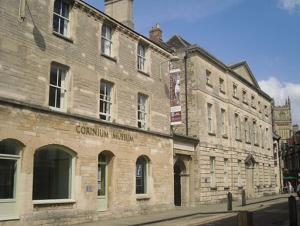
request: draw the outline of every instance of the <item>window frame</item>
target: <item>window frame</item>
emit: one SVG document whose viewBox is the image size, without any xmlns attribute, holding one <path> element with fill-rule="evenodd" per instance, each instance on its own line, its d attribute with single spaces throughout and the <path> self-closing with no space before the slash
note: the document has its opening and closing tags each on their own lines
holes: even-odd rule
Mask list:
<svg viewBox="0 0 300 226">
<path fill-rule="evenodd" d="M 207 126 L 208 132 L 209 134 L 213 134 L 214 133 L 213 116 L 213 112 L 212 107 L 213 109 L 213 104 L 209 103 L 207 103 L 207 118 L 208 122 Z"/>
<path fill-rule="evenodd" d="M 101 79 L 100 81 L 99 92 L 99 113 L 98 113 L 100 121 L 101 120 L 111 122 L 112 120 L 113 105 L 114 103 L 113 98 L 114 100 L 114 83 L 110 82 L 106 80 Z M 104 87 L 103 94 L 102 94 L 101 90 L 102 85 L 106 85 Z M 107 92 L 109 86 L 109 96 Z M 101 111 L 101 105 L 103 109 L 103 111 Z M 100 117 L 104 116 L 105 118 L 105 119 Z"/>
<path fill-rule="evenodd" d="M 241 126 L 240 117 L 238 113 L 236 113 L 234 114 L 235 128 L 235 139 L 239 141 L 241 140 Z"/>
<path fill-rule="evenodd" d="M 216 188 L 216 157 L 212 156 L 210 158 L 210 188 Z"/>
<path fill-rule="evenodd" d="M 137 52 L 137 67 L 138 71 L 140 71 L 146 73 L 147 71 L 147 61 L 146 56 L 147 48 L 144 44 L 140 43 L 138 43 Z M 142 50 L 144 51 L 139 51 Z"/>
<path fill-rule="evenodd" d="M 148 195 L 149 193 L 149 186 L 150 166 L 150 162 L 147 156 L 142 155 L 138 157 L 135 163 L 135 193 L 137 196 L 141 196 Z M 142 178 L 143 188 L 141 193 L 137 191 L 139 184 L 138 186 L 137 181 L 138 175 L 137 177 L 138 169 L 137 171 L 138 162 L 140 161 L 144 161 L 141 163 L 144 163 L 143 168 L 143 174 Z"/>
<path fill-rule="evenodd" d="M 221 109 L 221 130 L 222 136 L 227 136 L 227 132 L 226 119 L 226 110 L 222 108 Z"/>
<path fill-rule="evenodd" d="M 75 188 L 76 190 L 75 181 L 76 159 L 76 154 L 69 150 L 63 146 L 53 144 L 55 145 L 48 145 L 40 148 L 35 151 L 35 155 L 37 151 L 43 151 L 43 149 L 49 149 L 53 148 L 54 149 L 58 149 L 68 154 L 70 157 L 69 179 L 69 185 L 68 198 L 58 199 L 33 199 L 33 188 L 32 191 L 32 201 L 34 205 L 45 204 L 50 204 L 69 203 L 75 203 Z M 33 161 L 33 166 L 34 168 L 35 161 Z M 34 179 L 34 174 L 33 176 L 33 181 Z"/>
<path fill-rule="evenodd" d="M 49 87 L 48 98 L 48 107 L 53 110 L 66 112 L 65 111 L 67 110 L 68 90 L 69 72 L 69 67 L 65 65 L 60 64 L 53 62 L 50 66 L 50 71 L 49 82 L 48 89 Z M 55 92 L 55 106 L 51 106 L 50 103 L 50 96 L 51 88 L 55 89 L 56 91 L 59 90 L 60 92 L 60 105 L 63 107 L 57 107 L 57 92 Z M 56 84 L 51 84 L 52 69 L 55 68 L 56 70 Z M 58 86 L 59 82 L 58 79 L 61 78 L 60 83 L 62 85 Z"/>
<path fill-rule="evenodd" d="M 206 77 L 206 85 L 212 87 L 213 87 L 211 79 L 211 76 L 212 72 L 210 70 L 206 69 L 206 75 L 205 73 Z"/>
<path fill-rule="evenodd" d="M 224 79 L 220 77 L 219 80 L 219 91 L 224 94 L 225 94 L 225 83 Z"/>
<path fill-rule="evenodd" d="M 139 129 L 143 129 L 145 130 L 149 128 L 148 122 L 149 114 L 149 96 L 142 93 L 138 93 L 137 98 L 137 125 Z M 140 103 L 141 97 L 144 101 L 144 106 Z M 143 106 L 144 109 L 141 108 L 141 106 Z M 144 117 L 140 117 L 141 114 Z"/>
<path fill-rule="evenodd" d="M 70 38 L 70 15 L 71 7 L 70 3 L 64 0 L 55 0 L 53 4 L 53 9 L 52 16 L 53 14 L 52 23 L 52 28 L 53 32 L 64 37 L 69 38 Z M 65 21 L 67 22 L 67 26 L 66 33 L 61 33 L 60 30 L 61 20 Z M 68 4 L 68 18 L 62 15 L 63 7 L 64 2 L 67 6 Z M 54 17 L 57 16 L 58 18 L 58 31 L 55 31 L 54 28 Z M 60 2 L 60 13 L 55 12 L 55 2 L 58 1 Z"/>
<path fill-rule="evenodd" d="M 106 23 L 103 23 L 102 27 L 101 28 L 101 54 L 110 57 L 112 57 L 113 49 L 113 27 Z M 108 53 L 107 53 L 106 49 L 107 50 L 108 48 Z"/>
<path fill-rule="evenodd" d="M 239 99 L 237 95 L 238 95 L 238 85 L 234 83 L 233 84 L 233 89 L 232 94 L 234 98 Z"/>
<path fill-rule="evenodd" d="M 241 160 L 237 160 L 237 186 L 239 187 L 243 187 L 242 184 L 242 177 L 241 179 L 242 175 L 242 169 L 241 164 L 242 166 L 242 162 Z"/>
<path fill-rule="evenodd" d="M 229 160 L 228 158 L 224 158 L 224 186 L 225 188 L 229 188 L 229 183 L 230 185 L 229 180 L 229 166 L 228 162 L 229 164 Z"/>
</svg>

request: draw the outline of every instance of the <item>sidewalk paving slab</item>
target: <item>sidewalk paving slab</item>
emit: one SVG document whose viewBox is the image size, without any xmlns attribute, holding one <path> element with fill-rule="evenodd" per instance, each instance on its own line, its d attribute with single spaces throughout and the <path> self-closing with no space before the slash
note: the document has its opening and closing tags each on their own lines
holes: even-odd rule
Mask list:
<svg viewBox="0 0 300 226">
<path fill-rule="evenodd" d="M 227 203 L 223 203 L 203 205 L 194 207 L 175 207 L 169 210 L 158 212 L 154 212 L 146 214 L 112 219 L 79 224 L 76 224 L 76 226 L 123 226 L 154 225 L 161 225 L 159 226 L 168 225 L 197 225 L 207 223 L 218 220 L 234 216 L 240 211 L 246 211 L 244 210 L 252 211 L 269 206 L 276 203 L 287 201 L 287 198 L 292 194 L 286 194 L 282 195 L 266 196 L 262 197 L 248 200 L 246 206 L 241 206 L 241 201 L 233 201 L 233 211 L 227 212 Z M 189 218 L 189 222 L 185 222 L 187 217 L 191 217 L 196 216 L 191 220 Z M 296 196 L 295 194 L 292 195 Z"/>
</svg>

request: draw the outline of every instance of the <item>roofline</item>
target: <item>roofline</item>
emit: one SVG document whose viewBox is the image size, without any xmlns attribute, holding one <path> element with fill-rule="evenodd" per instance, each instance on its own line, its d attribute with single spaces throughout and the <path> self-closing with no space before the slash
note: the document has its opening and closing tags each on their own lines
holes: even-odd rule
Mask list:
<svg viewBox="0 0 300 226">
<path fill-rule="evenodd" d="M 222 69 L 226 72 L 228 72 L 234 76 L 234 77 L 253 89 L 258 92 L 258 93 L 269 101 L 272 101 L 272 98 L 258 87 L 252 84 L 241 76 L 228 66 L 224 64 L 224 63 L 204 49 L 197 45 L 194 45 L 187 48 L 188 53 L 189 52 L 198 52 L 212 61 L 216 64 Z M 254 75 L 253 76 L 254 78 Z"/>
<path fill-rule="evenodd" d="M 99 14 L 103 16 L 104 17 L 106 17 L 113 22 L 123 27 L 133 33 L 140 37 L 141 37 L 148 41 L 155 46 L 165 51 L 169 54 L 172 55 L 172 51 L 171 49 L 167 49 L 159 45 L 147 37 L 137 32 L 131 28 L 118 21 L 112 17 L 101 11 L 95 7 L 87 3 L 83 0 L 74 0 L 74 2 L 77 2 L 82 5 L 89 8 L 90 9 Z"/>
</svg>

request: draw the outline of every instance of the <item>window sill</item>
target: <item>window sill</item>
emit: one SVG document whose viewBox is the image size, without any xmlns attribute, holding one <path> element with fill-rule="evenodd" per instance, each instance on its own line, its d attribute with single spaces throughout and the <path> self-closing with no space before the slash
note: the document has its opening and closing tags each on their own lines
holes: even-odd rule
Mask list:
<svg viewBox="0 0 300 226">
<path fill-rule="evenodd" d="M 244 101 L 243 100 L 243 104 L 248 105 L 248 102 Z"/>
<path fill-rule="evenodd" d="M 146 194 L 137 194 L 136 200 L 149 200 L 151 198 L 150 195 Z"/>
<path fill-rule="evenodd" d="M 228 137 L 226 134 L 221 136 L 223 137 L 221 138 L 228 139 Z"/>
<path fill-rule="evenodd" d="M 239 142 L 242 142 L 242 140 L 238 138 L 234 139 Z"/>
<path fill-rule="evenodd" d="M 210 190 L 212 190 L 216 191 L 217 189 L 217 187 L 215 186 L 211 187 L 210 186 Z"/>
<path fill-rule="evenodd" d="M 233 96 L 234 99 L 238 100 L 240 99 L 236 96 Z"/>
<path fill-rule="evenodd" d="M 150 74 L 149 73 L 138 69 L 137 71 L 142 74 L 146 76 L 150 77 Z"/>
<path fill-rule="evenodd" d="M 17 201 L 14 199 L 0 199 L 0 203 L 14 203 Z"/>
<path fill-rule="evenodd" d="M 211 88 L 213 88 L 213 85 L 209 83 L 206 83 L 207 86 Z"/>
<path fill-rule="evenodd" d="M 49 107 L 51 110 L 65 113 L 67 112 L 66 109 L 61 108 L 57 108 L 50 106 Z"/>
<path fill-rule="evenodd" d="M 104 54 L 106 53 L 101 53 L 101 56 L 105 57 L 105 58 L 110 60 L 116 63 L 117 63 L 117 58 L 116 57 L 112 57 L 108 55 Z"/>
<path fill-rule="evenodd" d="M 213 132 L 208 132 L 208 135 L 212 136 L 216 136 L 217 135 Z"/>
<path fill-rule="evenodd" d="M 8 217 L 3 216 L 5 217 L 0 217 L 0 221 L 7 221 L 18 220 L 21 218 L 17 216 L 6 216 Z"/>
<path fill-rule="evenodd" d="M 67 41 L 71 43 L 74 43 L 73 39 L 72 39 L 61 34 L 54 31 L 52 31 L 52 34 Z"/>
<path fill-rule="evenodd" d="M 245 143 L 251 145 L 251 142 L 250 141 L 246 141 Z"/>
<path fill-rule="evenodd" d="M 258 147 L 259 145 L 260 144 L 255 143 L 257 144 L 255 144 L 253 145 Z"/>
<path fill-rule="evenodd" d="M 56 199 L 52 200 L 33 200 L 33 204 L 35 205 L 39 205 L 54 204 L 66 204 L 70 203 L 71 204 L 76 202 L 75 200 L 71 199 Z"/>
</svg>

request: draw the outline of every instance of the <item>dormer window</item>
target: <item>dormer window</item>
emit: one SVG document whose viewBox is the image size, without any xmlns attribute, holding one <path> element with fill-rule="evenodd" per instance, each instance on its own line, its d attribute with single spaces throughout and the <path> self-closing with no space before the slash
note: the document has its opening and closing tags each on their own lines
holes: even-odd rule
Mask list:
<svg viewBox="0 0 300 226">
<path fill-rule="evenodd" d="M 69 37 L 69 21 L 70 23 L 69 16 L 69 10 L 70 6 L 69 5 L 66 1 L 62 0 L 55 0 L 54 4 L 53 17 L 53 31 L 57 33 L 66 37 Z"/>
<path fill-rule="evenodd" d="M 139 71 L 145 72 L 146 70 L 146 47 L 144 45 L 140 44 L 138 45 L 137 58 L 137 67 Z"/>
<path fill-rule="evenodd" d="M 110 56 L 111 58 L 112 52 L 112 28 L 109 26 L 105 24 L 104 23 L 102 27 L 101 40 L 101 53 L 107 56 Z"/>
</svg>

